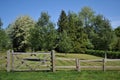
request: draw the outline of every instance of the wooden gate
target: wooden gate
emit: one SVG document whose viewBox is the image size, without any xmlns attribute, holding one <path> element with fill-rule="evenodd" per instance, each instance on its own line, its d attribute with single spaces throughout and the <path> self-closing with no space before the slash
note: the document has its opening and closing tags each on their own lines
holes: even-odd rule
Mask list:
<svg viewBox="0 0 120 80">
<path fill-rule="evenodd" d="M 54 71 L 54 51 L 41 53 L 37 52 L 38 53 L 28 53 L 14 52 L 12 51 L 11 53 L 10 50 L 7 54 L 7 66 L 8 64 L 7 69 L 8 73 L 10 71 L 35 71 L 46 70 L 50 70 Z"/>
</svg>

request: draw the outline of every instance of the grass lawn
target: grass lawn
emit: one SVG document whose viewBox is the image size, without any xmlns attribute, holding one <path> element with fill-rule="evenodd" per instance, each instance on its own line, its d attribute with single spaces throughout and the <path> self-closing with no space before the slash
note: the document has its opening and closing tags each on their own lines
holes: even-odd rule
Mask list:
<svg viewBox="0 0 120 80">
<path fill-rule="evenodd" d="M 55 71 L 57 72 L 52 73 L 54 72 L 9 72 L 11 73 L 4 72 L 0 72 L 0 80 L 120 80 L 120 71 L 109 71 L 105 72 L 101 71 L 84 71 L 80 72 L 74 71 Z"/>
</svg>

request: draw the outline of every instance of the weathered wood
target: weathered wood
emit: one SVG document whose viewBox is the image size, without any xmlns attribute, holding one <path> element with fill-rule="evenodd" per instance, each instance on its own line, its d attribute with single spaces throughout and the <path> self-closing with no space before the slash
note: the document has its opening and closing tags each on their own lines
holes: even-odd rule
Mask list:
<svg viewBox="0 0 120 80">
<path fill-rule="evenodd" d="M 69 58 L 70 59 L 66 58 L 56 58 L 56 60 L 68 60 L 73 61 L 71 60 L 75 61 L 77 59 Z"/>
<path fill-rule="evenodd" d="M 55 67 L 59 69 L 60 68 L 66 69 L 64 68 L 69 68 L 76 69 L 76 66 L 57 66 Z"/>
<path fill-rule="evenodd" d="M 55 73 L 55 57 L 54 50 L 52 50 L 51 53 L 51 65 L 52 69 L 51 67 L 53 73 L 54 71 Z"/>
<path fill-rule="evenodd" d="M 79 69 L 81 72 L 81 63 L 79 59 Z"/>
<path fill-rule="evenodd" d="M 10 50 L 8 50 L 7 53 L 7 72 L 10 72 L 11 68 L 9 67 L 11 67 L 10 62 L 11 61 L 10 58 Z"/>
<path fill-rule="evenodd" d="M 52 66 L 53 70 L 52 68 L 53 72 L 55 68 L 54 69 L 55 65 L 54 67 L 54 61 L 52 61 L 52 58 L 54 60 L 54 57 L 51 57 L 53 55 L 54 56 L 54 52 L 48 53 L 26 53 L 16 52 L 12 52 L 11 58 L 11 62 L 12 66 L 11 64 L 12 71 L 16 71 L 16 70 L 20 71 L 18 70 L 22 71 L 26 70 L 24 71 L 28 70 L 31 71 L 29 70 L 33 71 L 36 70 L 40 70 L 44 69 L 45 71 L 45 68 L 35 69 L 38 67 L 44 67 L 49 68 L 50 71 L 52 62 L 53 62 L 53 68 Z M 38 66 L 36 63 L 36 68 L 31 66 L 29 63 L 31 61 L 38 62 L 42 62 L 40 63 L 44 62 L 44 64 L 37 63 L 39 64 Z M 21 69 L 20 66 L 23 65 L 27 68 L 25 69 Z M 15 60 L 20 61 L 20 64 L 16 64 L 15 61 Z M 43 54 L 43 58 L 39 58 L 38 55 L 40 55 Z M 49 60 L 50 64 L 48 66 L 48 62 Z M 23 54 L 23 57 L 22 58 L 18 56 L 22 56 Z M 27 57 L 25 56 L 28 55 Z"/>
<path fill-rule="evenodd" d="M 81 68 L 102 68 L 102 66 L 81 66 Z"/>
<path fill-rule="evenodd" d="M 106 59 L 103 59 L 103 71 L 105 71 L 106 70 L 105 65 Z"/>
<path fill-rule="evenodd" d="M 14 69 L 14 51 L 12 50 L 11 58 L 12 62 L 11 60 L 12 68 L 12 72 Z"/>
<path fill-rule="evenodd" d="M 107 59 L 107 61 L 120 61 L 120 59 Z"/>
<path fill-rule="evenodd" d="M 49 70 L 51 69 L 49 68 L 45 68 L 43 69 L 33 69 L 32 71 L 39 71 L 46 70 L 44 71 Z M 32 70 L 30 69 L 14 69 L 14 71 L 30 71 Z"/>
<path fill-rule="evenodd" d="M 76 70 L 79 71 L 80 71 L 80 68 L 79 59 L 76 59 Z"/>
<path fill-rule="evenodd" d="M 120 66 L 106 66 L 106 68 L 120 68 Z"/>
<path fill-rule="evenodd" d="M 103 60 L 101 59 L 96 59 L 92 60 L 78 60 L 81 62 L 103 62 Z"/>
<path fill-rule="evenodd" d="M 16 52 L 12 53 L 15 55 L 28 54 L 33 55 L 31 54 L 35 55 L 33 54 L 52 54 L 49 52 L 47 52 L 43 53 L 45 52 L 35 53 L 37 52 L 34 53 L 30 52 L 32 53 L 28 52 L 27 53 L 21 52 Z"/>
<path fill-rule="evenodd" d="M 103 62 L 103 59 L 95 59 L 93 60 L 78 60 L 81 62 Z M 120 61 L 120 59 L 109 59 L 105 58 L 105 61 Z"/>
</svg>

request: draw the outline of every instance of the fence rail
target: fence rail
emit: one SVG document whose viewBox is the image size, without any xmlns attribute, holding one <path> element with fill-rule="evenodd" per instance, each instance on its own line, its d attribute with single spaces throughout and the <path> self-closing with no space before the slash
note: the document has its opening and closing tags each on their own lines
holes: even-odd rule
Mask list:
<svg viewBox="0 0 120 80">
<path fill-rule="evenodd" d="M 76 69 L 77 71 L 81 71 L 82 68 L 87 68 L 85 69 L 94 68 L 98 68 L 104 70 L 102 71 L 106 71 L 107 68 L 115 68 L 113 69 L 117 68 L 120 68 L 120 66 L 108 66 L 106 65 L 107 61 L 120 61 L 120 59 L 106 59 L 108 58 L 100 59 L 86 60 L 81 60 L 76 58 L 76 59 L 60 58 L 56 58 L 56 60 L 65 60 L 63 61 L 67 60 L 71 60 L 69 61 L 74 60 L 76 64 L 76 66 L 56 66 L 56 69 L 62 69 L 60 68 L 67 69 L 65 68 L 72 69 Z M 81 63 L 84 62 L 102 62 L 102 65 L 100 66 L 93 66 L 95 65 L 87 66 L 82 66 Z"/>
</svg>

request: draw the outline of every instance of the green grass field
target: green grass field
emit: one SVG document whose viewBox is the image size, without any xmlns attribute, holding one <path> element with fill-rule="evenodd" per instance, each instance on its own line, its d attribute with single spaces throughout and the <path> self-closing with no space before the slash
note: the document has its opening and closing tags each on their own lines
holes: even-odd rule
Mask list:
<svg viewBox="0 0 120 80">
<path fill-rule="evenodd" d="M 54 72 L 9 72 L 11 73 L 4 72 L 0 72 L 0 80 L 120 80 L 120 71 L 109 71 L 105 72 L 101 71 L 84 71 L 80 72 L 74 71 L 55 71 L 57 72 L 52 73 Z"/>
<path fill-rule="evenodd" d="M 55 72 L 46 71 L 34 72 L 12 72 L 0 71 L 0 80 L 120 80 L 120 69 L 118 70 L 114 70 L 114 68 L 111 72 L 111 70 L 104 72 L 101 70 L 93 70 L 91 69 L 87 70 L 83 70 L 80 72 L 78 72 L 72 69 L 73 70 L 67 70 L 63 69 L 65 70 L 58 70 Z M 102 59 L 102 57 L 98 57 L 90 55 L 84 54 L 67 54 L 67 55 L 60 53 L 56 53 L 55 56 L 56 54 L 56 58 L 77 58 L 83 60 L 98 59 Z M 75 61 L 70 61 L 56 60 L 56 65 L 63 66 L 75 65 Z M 86 63 L 82 63 L 81 65 L 102 65 L 102 63 L 98 62 L 90 62 Z M 118 66 L 120 66 L 120 62 L 108 62 L 107 65 Z M 5 60 L 0 60 L 0 64 L 5 62 Z M 6 55 L 2 53 L 1 55 L 0 53 L 0 55 L 4 56 Z M 5 68 L 4 66 L 3 70 Z M 0 69 L 2 69 L 1 67 Z"/>
</svg>

